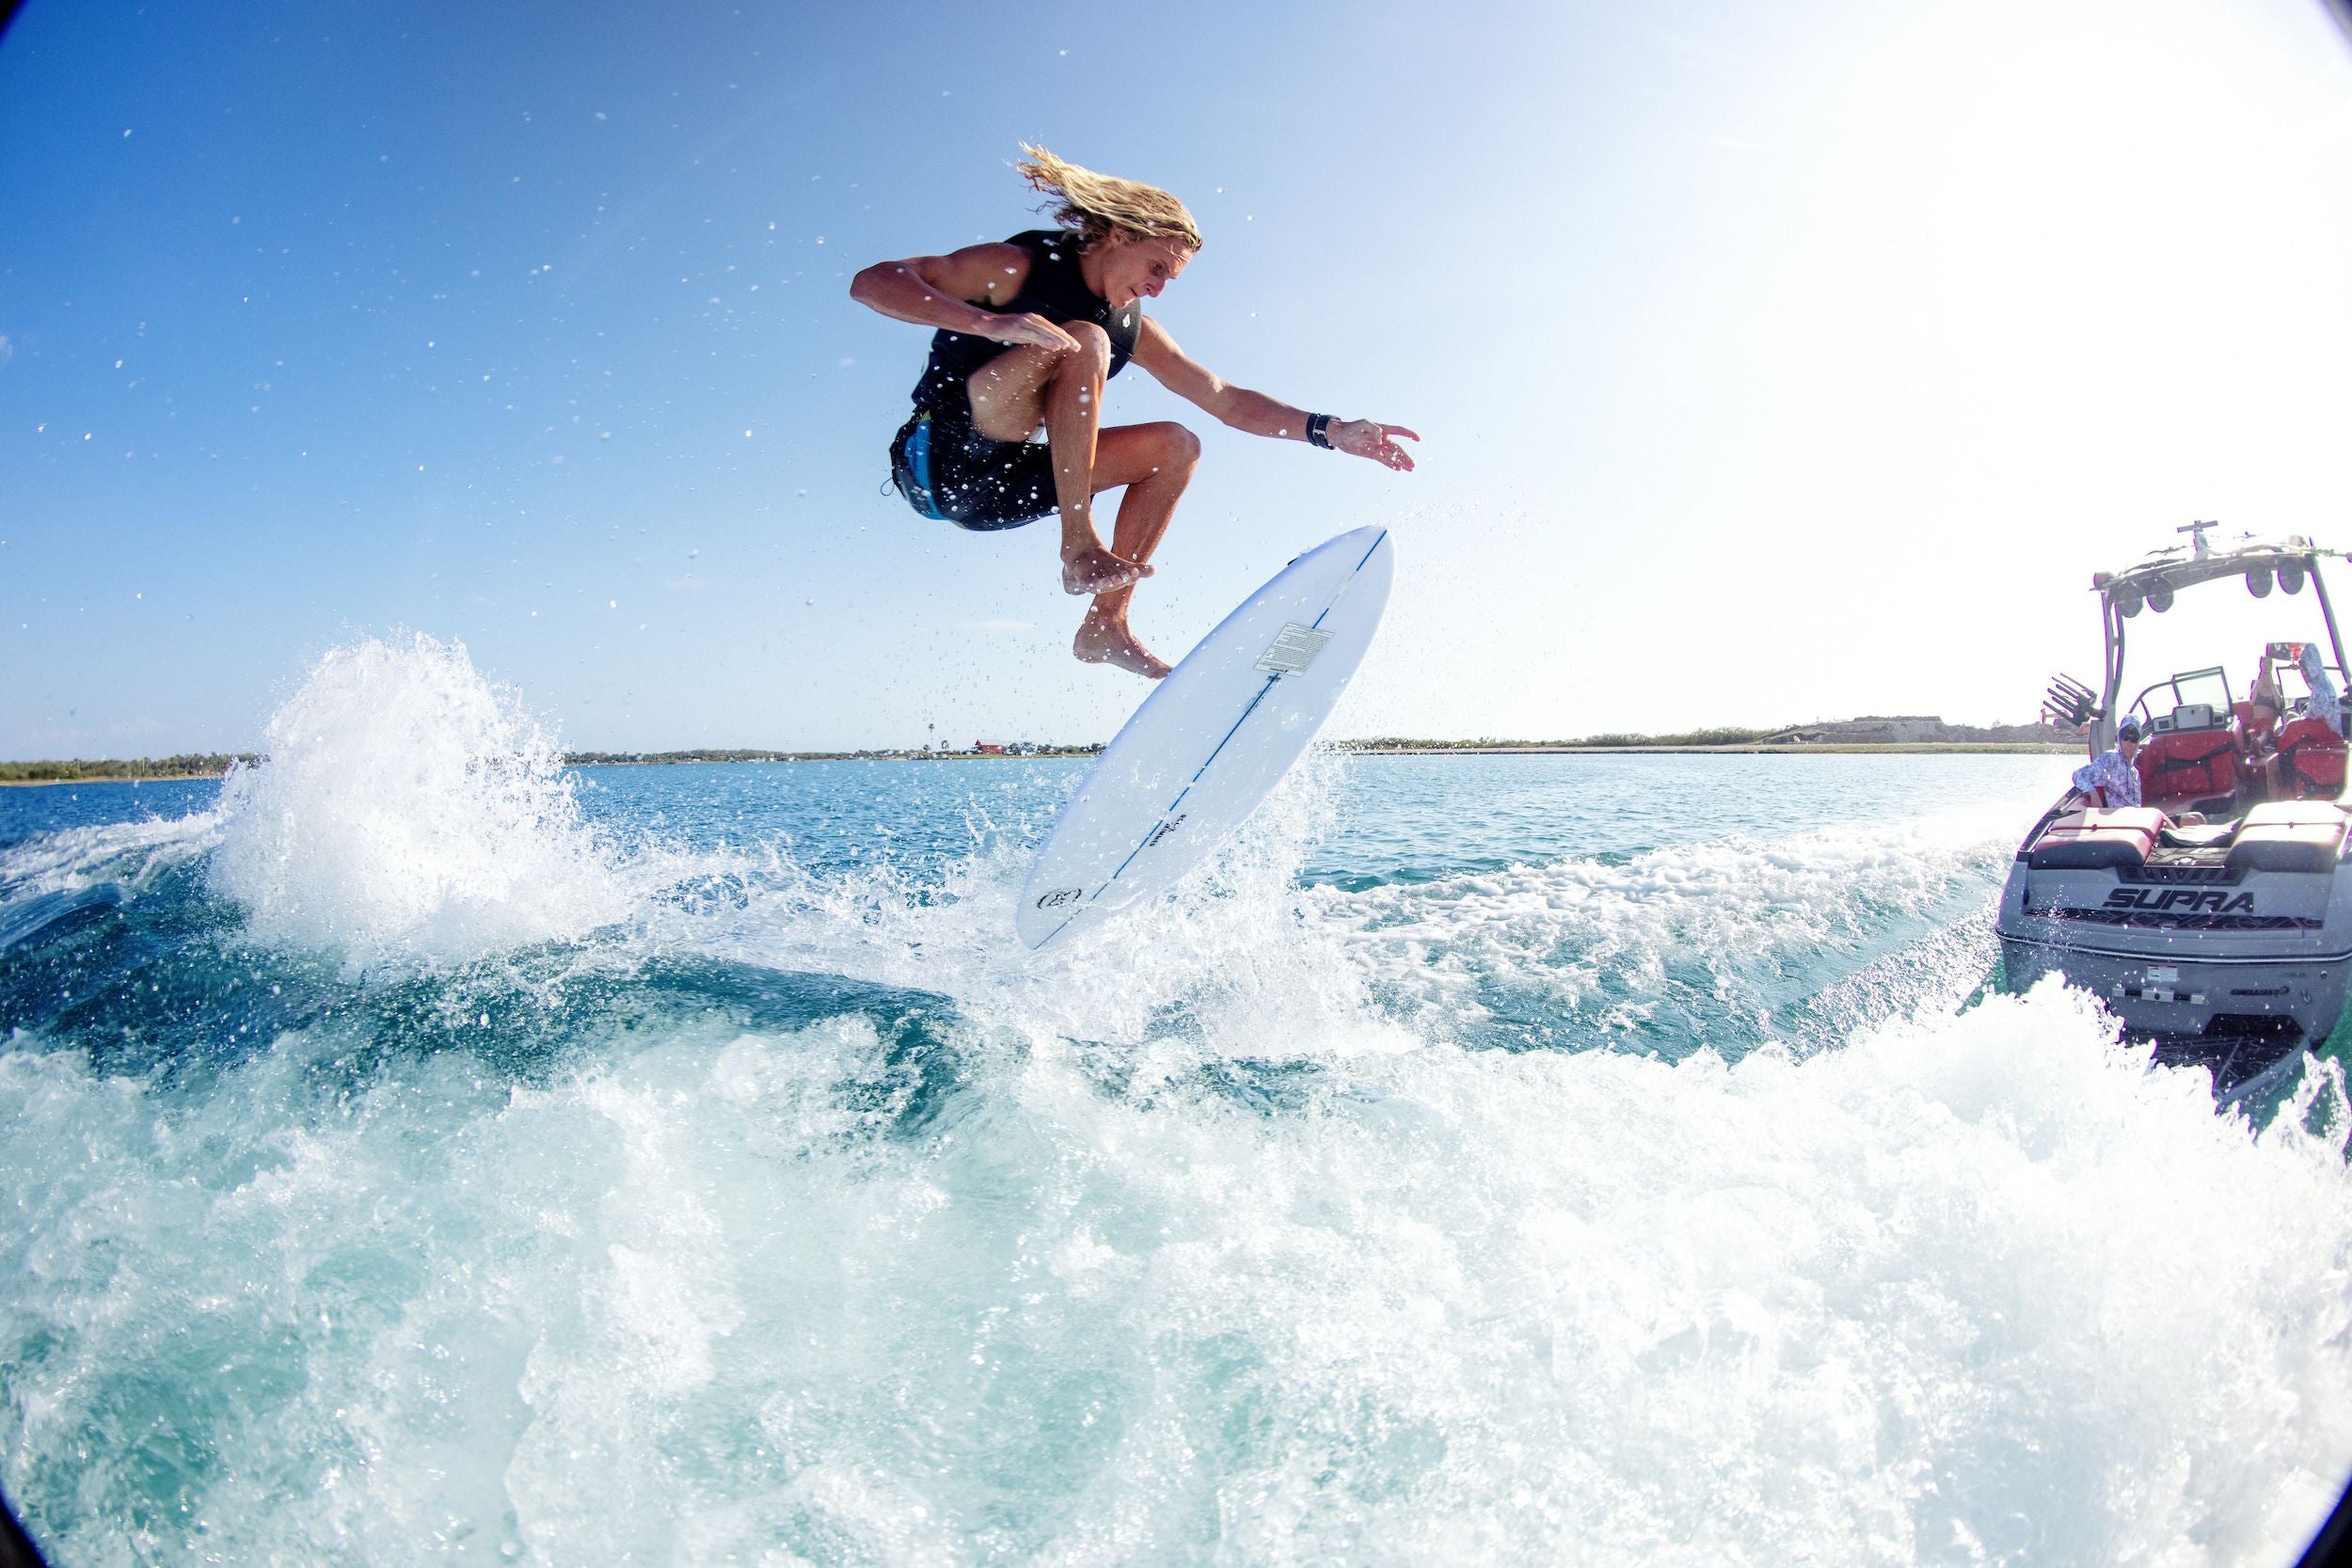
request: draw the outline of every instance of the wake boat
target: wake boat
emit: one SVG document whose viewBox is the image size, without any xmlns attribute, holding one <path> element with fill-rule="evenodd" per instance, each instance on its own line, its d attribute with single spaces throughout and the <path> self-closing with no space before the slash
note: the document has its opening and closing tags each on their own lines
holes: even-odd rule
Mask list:
<svg viewBox="0 0 2352 1568">
<path fill-rule="evenodd" d="M 2044 714 L 2086 732 L 2093 757 L 2113 746 L 2121 721 L 2136 719 L 2143 737 L 2135 761 L 2142 804 L 2110 808 L 2070 788 L 2042 815 L 2018 848 L 1995 919 L 2007 988 L 2021 990 L 2053 971 L 2100 998 L 2160 1062 L 2208 1066 L 2224 1099 L 2326 1043 L 2343 1016 L 2352 970 L 2352 872 L 2346 872 L 2346 744 L 2338 723 L 2314 714 L 2300 642 L 2267 642 L 2256 681 L 2234 688 L 2221 664 L 2168 673 L 2119 705 L 2125 689 L 2126 624 L 2144 610 L 2165 614 L 2184 591 L 2234 581 L 2259 599 L 2297 596 L 2308 583 L 2325 638 L 2320 656 L 2342 691 L 2345 657 L 2319 567 L 2326 551 L 2298 535 L 2211 547 L 2205 522 L 2186 527 L 2187 543 L 2156 552 L 2122 572 L 2094 574 L 2105 635 L 2105 679 L 2098 692 L 2061 674 L 2052 683 Z"/>
</svg>

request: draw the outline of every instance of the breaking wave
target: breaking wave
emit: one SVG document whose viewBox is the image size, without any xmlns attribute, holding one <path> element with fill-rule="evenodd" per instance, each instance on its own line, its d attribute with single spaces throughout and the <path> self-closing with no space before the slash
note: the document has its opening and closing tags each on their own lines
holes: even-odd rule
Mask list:
<svg viewBox="0 0 2352 1568">
<path fill-rule="evenodd" d="M 2147 1069 L 2091 1001 L 2056 987 L 1986 999 L 1989 897 L 2049 772 L 2030 760 L 1967 774 L 1898 758 L 1850 812 L 1843 773 L 1784 774 L 1778 816 L 1644 841 L 1661 770 L 1528 773 L 1525 787 L 1576 790 L 1577 842 L 1493 846 L 1449 829 L 1483 776 L 1320 757 L 1174 906 L 1041 961 L 1017 947 L 1008 912 L 1027 855 L 1075 774 L 1044 763 L 564 772 L 548 736 L 455 646 L 415 638 L 331 655 L 272 721 L 268 760 L 188 815 L 38 833 L 0 850 L 0 1241 L 17 1263 L 0 1298 L 0 1480 L 61 1560 L 1009 1562 L 2284 1562 L 2309 1535 L 2352 1465 L 2352 1194 L 2342 1069 L 2325 1059 L 2272 1104 L 2218 1114 L 2201 1073 Z M 1411 834 L 1363 800 L 1431 798 Z"/>
</svg>

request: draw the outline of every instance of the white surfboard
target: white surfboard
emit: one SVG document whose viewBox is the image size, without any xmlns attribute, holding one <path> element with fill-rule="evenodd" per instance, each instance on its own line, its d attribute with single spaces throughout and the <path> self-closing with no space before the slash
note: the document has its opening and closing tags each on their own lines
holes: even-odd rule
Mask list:
<svg viewBox="0 0 2352 1568">
<path fill-rule="evenodd" d="M 1385 528 L 1361 528 L 1340 535 L 1297 558 L 1220 623 L 1154 689 L 1090 768 L 1033 863 L 1016 911 L 1017 933 L 1032 949 L 1166 891 L 1242 825 L 1309 747 L 1355 672 L 1381 618 L 1391 587 L 1393 555 Z"/>
</svg>

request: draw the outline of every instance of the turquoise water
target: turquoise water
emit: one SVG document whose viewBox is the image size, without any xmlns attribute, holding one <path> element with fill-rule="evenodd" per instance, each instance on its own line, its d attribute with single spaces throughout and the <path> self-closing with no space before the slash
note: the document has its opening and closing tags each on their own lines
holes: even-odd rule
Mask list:
<svg viewBox="0 0 2352 1568">
<path fill-rule="evenodd" d="M 2055 989 L 1970 1005 L 1994 963 L 1989 907 L 2017 837 L 2065 770 L 2050 757 L 1314 757 L 1226 855 L 1168 903 L 1043 959 L 1013 940 L 1011 897 L 1078 767 L 1024 760 L 564 770 L 524 702 L 426 641 L 342 650 L 272 721 L 268 766 L 216 784 L 0 790 L 0 1480 L 61 1562 L 2288 1562 L 2352 1466 L 2352 1207 L 2340 1070 L 2327 1064 L 2263 1127 L 2216 1112 L 2201 1074 L 2145 1070 L 2087 1001 Z"/>
</svg>

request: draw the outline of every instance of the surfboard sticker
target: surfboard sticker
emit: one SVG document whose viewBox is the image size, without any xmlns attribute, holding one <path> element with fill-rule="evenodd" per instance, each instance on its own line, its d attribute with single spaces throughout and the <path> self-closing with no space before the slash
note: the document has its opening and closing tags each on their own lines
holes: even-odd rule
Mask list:
<svg viewBox="0 0 2352 1568">
<path fill-rule="evenodd" d="M 1293 674 L 1304 673 L 1333 637 L 1332 633 L 1289 622 L 1253 667 L 1268 673 Z"/>
<path fill-rule="evenodd" d="M 1360 662 L 1386 607 L 1394 558 L 1384 529 L 1365 528 L 1343 533 L 1295 559 L 1229 615 L 1157 686 L 1090 768 L 1036 857 L 1015 911 L 1015 928 L 1033 949 L 1167 891 L 1240 828 L 1308 749 Z"/>
</svg>

